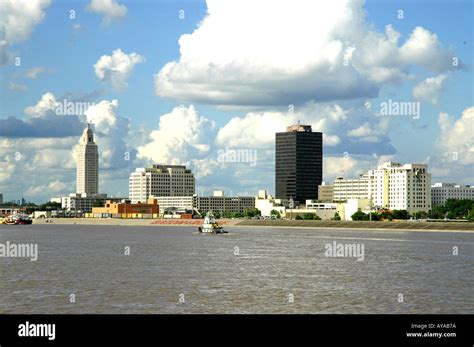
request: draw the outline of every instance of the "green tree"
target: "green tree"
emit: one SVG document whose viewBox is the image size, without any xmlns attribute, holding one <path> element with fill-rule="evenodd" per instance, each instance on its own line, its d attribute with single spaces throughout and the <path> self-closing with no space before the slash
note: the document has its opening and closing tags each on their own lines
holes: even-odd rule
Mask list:
<svg viewBox="0 0 474 347">
<path fill-rule="evenodd" d="M 244 217 L 243 213 L 239 212 L 237 212 L 233 214 L 233 217 L 236 218 L 240 218 Z"/>
<path fill-rule="evenodd" d="M 468 199 L 456 200 L 458 199 L 448 199 L 444 205 L 438 206 L 433 207 L 429 217 L 435 219 L 443 219 L 446 217 L 450 219 L 462 219 L 467 217 L 474 206 L 474 200 Z"/>
<path fill-rule="evenodd" d="M 369 220 L 376 221 L 378 221 L 382 220 L 382 215 L 377 212 L 372 212 L 371 215 L 368 216 Z"/>
<path fill-rule="evenodd" d="M 409 219 L 409 214 L 407 210 L 393 210 L 392 213 L 393 219 L 405 219 L 403 220 Z"/>
<path fill-rule="evenodd" d="M 341 219 L 341 218 L 338 212 L 335 212 L 334 217 L 333 216 L 332 220 L 340 221 Z"/>
<path fill-rule="evenodd" d="M 260 216 L 261 214 L 260 210 L 254 207 L 250 208 L 249 208 L 244 211 L 244 215 L 247 217 L 252 218 L 256 216 Z"/>
<path fill-rule="evenodd" d="M 458 217 L 457 213 L 454 211 L 448 211 L 446 217 L 449 219 L 457 219 Z"/>
<path fill-rule="evenodd" d="M 424 219 L 428 218 L 428 213 L 424 211 L 418 211 L 413 214 L 413 217 L 417 219 Z"/>
<path fill-rule="evenodd" d="M 369 216 L 363 212 L 361 211 L 356 211 L 351 217 L 353 221 L 364 221 L 369 220 Z"/>
<path fill-rule="evenodd" d="M 301 215 L 296 215 L 295 220 L 303 220 L 303 217 L 299 216 Z"/>
<path fill-rule="evenodd" d="M 276 210 L 273 209 L 270 214 L 272 215 L 270 216 L 274 216 L 279 219 L 280 218 L 281 218 L 280 212 Z"/>
<path fill-rule="evenodd" d="M 433 207 L 431 212 L 429 215 L 430 218 L 435 219 L 444 219 L 446 212 L 444 205 L 440 206 L 437 206 Z"/>
<path fill-rule="evenodd" d="M 224 212 L 223 210 L 222 217 L 225 218 L 232 218 L 233 214 L 232 216 L 232 213 L 226 210 Z"/>
<path fill-rule="evenodd" d="M 303 219 L 306 220 L 313 220 L 315 215 L 314 213 L 306 213 L 303 215 Z"/>
<path fill-rule="evenodd" d="M 391 220 L 389 221 L 393 220 L 393 216 L 391 212 L 388 210 L 383 210 L 383 211 L 379 213 L 381 221 L 382 219 L 385 220 Z"/>
<path fill-rule="evenodd" d="M 470 211 L 466 218 L 468 221 L 473 222 L 474 222 L 474 206 L 473 206 Z"/>
<path fill-rule="evenodd" d="M 463 218 L 467 217 L 470 212 L 470 211 L 474 205 L 474 200 L 466 199 L 459 200 L 455 199 L 448 199 L 444 206 L 447 213 L 448 211 L 448 218 L 452 219 Z"/>
<path fill-rule="evenodd" d="M 313 220 L 321 220 L 321 218 L 316 214 L 313 215 Z"/>
<path fill-rule="evenodd" d="M 20 206 L 16 203 L 18 202 L 12 201 L 6 201 L 8 202 L 4 202 L 2 206 L 6 206 L 9 207 L 14 206 L 12 207 L 16 207 Z"/>
</svg>

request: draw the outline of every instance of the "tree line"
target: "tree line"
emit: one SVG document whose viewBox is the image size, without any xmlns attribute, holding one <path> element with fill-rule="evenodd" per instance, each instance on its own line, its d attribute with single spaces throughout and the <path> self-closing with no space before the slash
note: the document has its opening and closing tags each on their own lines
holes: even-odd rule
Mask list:
<svg viewBox="0 0 474 347">
<path fill-rule="evenodd" d="M 371 218 L 373 221 L 398 219 L 404 220 L 412 218 L 417 219 L 463 219 L 470 221 L 474 221 L 474 200 L 466 199 L 459 200 L 455 199 L 448 199 L 445 204 L 433 207 L 429 213 L 424 211 L 415 212 L 411 215 L 405 210 L 385 210 L 371 213 L 371 216 L 367 213 L 360 211 L 355 212 L 351 217 L 354 221 L 367 221 Z"/>
</svg>

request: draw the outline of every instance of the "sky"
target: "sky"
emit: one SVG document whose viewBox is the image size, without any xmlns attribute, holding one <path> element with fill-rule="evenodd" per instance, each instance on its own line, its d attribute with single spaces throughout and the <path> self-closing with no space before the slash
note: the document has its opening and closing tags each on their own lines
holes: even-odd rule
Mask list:
<svg viewBox="0 0 474 347">
<path fill-rule="evenodd" d="M 75 191 L 75 150 L 84 126 L 91 123 L 99 147 L 100 191 L 111 196 L 128 196 L 128 177 L 136 168 L 155 163 L 188 165 L 195 173 L 197 194 L 209 194 L 221 188 L 228 195 L 255 195 L 260 188 L 274 193 L 274 139 L 276 133 L 299 121 L 324 134 L 323 180 L 329 182 L 340 175 L 351 179 L 385 161 L 428 164 L 434 181 L 474 184 L 473 3 L 468 0 L 383 1 L 239 0 L 218 1 L 122 0 L 0 0 L 0 191 L 6 201 L 24 198 L 28 201 L 43 202 Z"/>
</svg>

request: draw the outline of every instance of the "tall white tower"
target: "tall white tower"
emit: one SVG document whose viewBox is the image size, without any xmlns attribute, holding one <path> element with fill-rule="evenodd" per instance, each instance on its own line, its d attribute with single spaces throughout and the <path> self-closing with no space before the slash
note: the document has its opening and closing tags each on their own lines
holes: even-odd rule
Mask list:
<svg viewBox="0 0 474 347">
<path fill-rule="evenodd" d="M 91 194 L 98 194 L 99 187 L 98 186 L 98 148 L 94 141 L 94 135 L 89 124 L 84 130 L 78 147 L 77 156 L 77 177 L 76 179 L 77 193 L 84 194 L 82 193 Z"/>
</svg>

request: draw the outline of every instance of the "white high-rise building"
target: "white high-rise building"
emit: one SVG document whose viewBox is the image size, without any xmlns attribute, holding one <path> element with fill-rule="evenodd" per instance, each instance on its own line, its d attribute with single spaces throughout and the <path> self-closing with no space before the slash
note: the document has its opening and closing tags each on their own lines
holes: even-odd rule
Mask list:
<svg viewBox="0 0 474 347">
<path fill-rule="evenodd" d="M 76 190 L 77 194 L 98 194 L 99 189 L 98 172 L 99 165 L 98 162 L 99 158 L 98 153 L 98 148 L 94 141 L 94 135 L 89 125 L 84 130 L 77 151 L 77 167 Z"/>
<path fill-rule="evenodd" d="M 436 183 L 431 186 L 432 206 L 444 205 L 448 199 L 458 199 L 456 200 L 469 199 L 474 200 L 474 186 L 466 185 L 460 185 L 453 183 Z"/>
<path fill-rule="evenodd" d="M 341 201 L 355 199 L 368 199 L 374 208 L 384 208 L 392 210 L 406 210 L 410 213 L 422 211 L 427 212 L 431 210 L 431 175 L 427 170 L 427 165 L 421 164 L 404 164 L 389 162 L 378 166 L 377 170 L 370 170 L 356 179 L 347 179 L 339 178 L 334 181 L 333 186 L 333 190 L 334 200 Z"/>
<path fill-rule="evenodd" d="M 368 174 L 371 181 L 370 189 L 371 193 L 372 206 L 383 208 L 402 210 L 406 210 L 410 213 L 422 211 L 427 212 L 431 210 L 431 175 L 427 169 L 427 165 L 421 164 L 404 164 L 389 162 L 378 166 L 377 170 L 369 170 Z"/>
<path fill-rule="evenodd" d="M 152 165 L 146 168 L 137 168 L 135 172 L 131 173 L 129 180 L 129 199 L 134 203 L 146 201 L 151 197 L 177 197 L 192 196 L 195 192 L 195 179 L 192 172 L 184 166 L 174 165 Z"/>
</svg>

